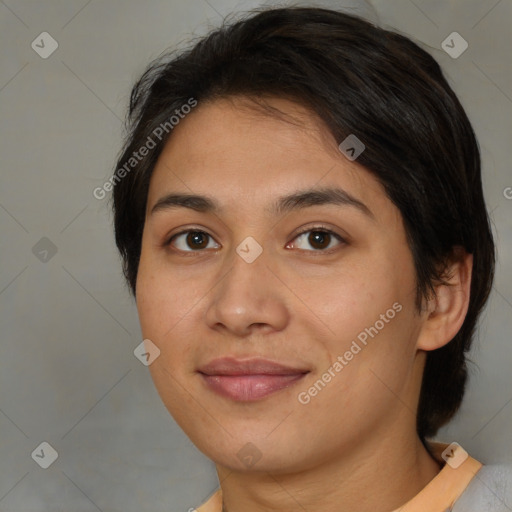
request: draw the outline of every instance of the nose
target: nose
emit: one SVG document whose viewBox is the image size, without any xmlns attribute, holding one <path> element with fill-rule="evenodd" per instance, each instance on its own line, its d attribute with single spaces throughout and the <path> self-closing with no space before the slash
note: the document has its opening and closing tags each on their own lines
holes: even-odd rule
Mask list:
<svg viewBox="0 0 512 512">
<path fill-rule="evenodd" d="M 205 319 L 208 326 L 213 329 L 241 337 L 245 337 L 256 331 L 262 334 L 283 330 L 289 322 L 290 315 L 287 305 L 286 288 L 269 267 L 265 251 L 250 264 L 236 253 L 230 260 L 230 268 L 222 272 L 224 276 L 209 296 Z"/>
</svg>

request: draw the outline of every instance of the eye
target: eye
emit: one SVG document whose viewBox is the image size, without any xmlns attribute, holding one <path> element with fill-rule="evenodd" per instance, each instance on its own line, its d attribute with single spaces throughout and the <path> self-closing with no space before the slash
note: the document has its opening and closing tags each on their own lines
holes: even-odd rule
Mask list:
<svg viewBox="0 0 512 512">
<path fill-rule="evenodd" d="M 309 250 L 299 246 L 305 242 L 317 250 L 309 252 L 318 252 L 325 251 L 334 247 L 330 244 L 336 240 L 340 243 L 336 245 L 340 245 L 346 241 L 343 238 L 332 231 L 321 226 L 316 226 L 303 231 L 293 239 L 297 241 L 287 245 L 287 248 L 298 248 L 302 250 Z M 305 236 L 309 234 L 309 236 Z"/>
<path fill-rule="evenodd" d="M 175 235 L 169 240 L 169 244 L 173 245 L 179 250 L 185 252 L 195 252 L 202 249 L 212 248 L 208 246 L 208 239 L 214 240 L 209 234 L 199 230 L 190 230 L 186 231 L 183 231 Z M 187 246 L 192 250 L 187 250 Z M 217 248 L 220 247 L 217 243 Z"/>
<path fill-rule="evenodd" d="M 333 248 L 333 242 L 339 241 L 337 245 L 345 244 L 345 240 L 339 235 L 328 229 L 323 226 L 315 226 L 303 231 L 294 237 L 292 242 L 288 243 L 286 248 L 296 248 L 313 252 L 323 252 Z M 172 236 L 165 245 L 173 245 L 178 251 L 191 253 L 200 251 L 204 249 L 220 248 L 220 244 L 216 244 L 212 247 L 209 242 L 214 240 L 208 233 L 200 230 L 186 230 Z M 305 243 L 313 247 L 313 251 L 299 247 Z"/>
</svg>

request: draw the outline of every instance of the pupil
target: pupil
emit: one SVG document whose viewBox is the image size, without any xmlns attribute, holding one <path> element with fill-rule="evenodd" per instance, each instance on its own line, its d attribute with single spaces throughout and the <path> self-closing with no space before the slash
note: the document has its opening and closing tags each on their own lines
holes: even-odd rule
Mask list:
<svg viewBox="0 0 512 512">
<path fill-rule="evenodd" d="M 315 246 L 315 244 L 320 244 L 320 248 L 324 248 L 329 245 L 328 238 L 329 240 L 329 234 L 324 232 L 316 231 L 317 232 L 312 232 L 310 236 L 310 242 L 312 246 Z M 323 241 L 324 243 L 321 242 Z"/>
<path fill-rule="evenodd" d="M 187 242 L 190 246 L 194 246 L 201 248 L 205 247 L 207 245 L 206 236 L 201 232 L 190 232 L 188 236 L 187 237 Z M 201 238 L 202 240 L 203 243 L 201 243 Z"/>
</svg>

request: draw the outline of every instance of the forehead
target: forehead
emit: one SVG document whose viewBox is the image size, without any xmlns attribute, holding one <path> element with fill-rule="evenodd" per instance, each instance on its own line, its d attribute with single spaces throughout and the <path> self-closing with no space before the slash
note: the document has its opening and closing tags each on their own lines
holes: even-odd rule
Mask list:
<svg viewBox="0 0 512 512">
<path fill-rule="evenodd" d="M 324 124 L 313 112 L 298 104 L 284 98 L 266 98 L 263 105 L 244 97 L 230 97 L 200 104 L 174 128 L 164 150 L 168 155 L 177 159 L 186 155 L 188 166 L 192 167 L 195 163 L 212 164 L 223 161 L 233 162 L 234 158 L 238 158 L 247 168 L 251 157 L 259 162 L 272 161 L 285 156 L 290 161 L 317 161 L 321 153 L 329 153 L 333 156 L 340 157 L 336 142 Z"/>
<path fill-rule="evenodd" d="M 148 211 L 163 194 L 175 191 L 196 194 L 216 195 L 220 203 L 238 209 L 266 205 L 275 197 L 314 187 L 339 187 L 364 202 L 389 201 L 382 186 L 374 176 L 356 162 L 349 161 L 338 148 L 338 143 L 320 119 L 308 109 L 286 99 L 276 98 L 267 99 L 268 109 L 264 111 L 252 105 L 244 98 L 231 98 L 200 104 L 175 127 L 155 167 L 151 181 L 148 200 Z"/>
</svg>

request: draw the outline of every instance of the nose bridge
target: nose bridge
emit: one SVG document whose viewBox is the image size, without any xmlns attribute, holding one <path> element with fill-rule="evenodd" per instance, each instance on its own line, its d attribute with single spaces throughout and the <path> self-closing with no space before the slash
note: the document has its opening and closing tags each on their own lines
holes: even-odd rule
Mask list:
<svg viewBox="0 0 512 512">
<path fill-rule="evenodd" d="M 278 287 L 279 283 L 267 267 L 268 261 L 268 255 L 261 245 L 252 237 L 247 237 L 235 248 L 231 257 L 225 260 L 229 267 L 212 295 L 206 316 L 208 324 L 212 327 L 217 324 L 223 324 L 226 328 L 242 334 L 253 324 L 267 324 L 276 329 L 280 329 L 286 324 L 287 312 Z"/>
<path fill-rule="evenodd" d="M 219 287 L 219 296 L 216 298 L 227 303 L 231 301 L 234 303 L 240 302 L 238 308 L 245 307 L 255 306 L 259 300 L 260 294 L 268 294 L 269 290 L 272 285 L 268 281 L 267 256 L 261 245 L 255 246 L 257 242 L 245 239 L 234 250 L 232 255 L 228 260 L 229 270 Z"/>
</svg>

